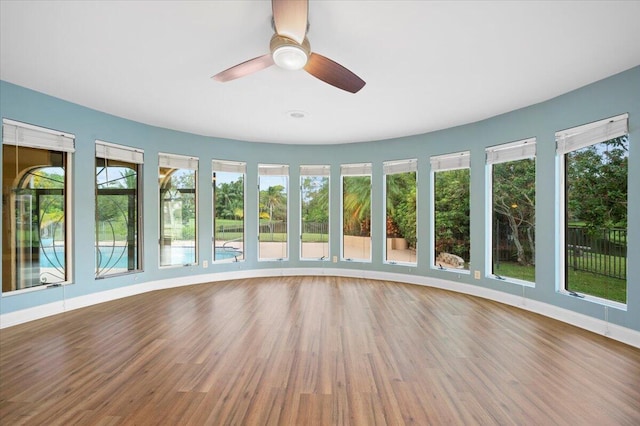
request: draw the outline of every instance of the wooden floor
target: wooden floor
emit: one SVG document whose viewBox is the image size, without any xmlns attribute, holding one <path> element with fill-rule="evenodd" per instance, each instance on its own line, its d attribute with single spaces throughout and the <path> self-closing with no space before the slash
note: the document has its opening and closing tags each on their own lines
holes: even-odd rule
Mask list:
<svg viewBox="0 0 640 426">
<path fill-rule="evenodd" d="M 128 424 L 207 425 L 272 424 L 295 425 L 507 424 L 570 425 L 640 424 L 640 350 L 553 320 L 493 302 L 431 288 L 379 281 L 328 277 L 291 277 L 229 281 L 158 291 L 107 303 L 0 330 L 0 424 L 66 425 L 75 424 L 108 425 Z"/>
</svg>

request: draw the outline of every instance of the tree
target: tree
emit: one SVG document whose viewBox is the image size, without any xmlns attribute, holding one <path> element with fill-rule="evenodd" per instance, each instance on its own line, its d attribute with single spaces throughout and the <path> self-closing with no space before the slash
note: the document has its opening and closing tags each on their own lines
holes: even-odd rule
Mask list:
<svg viewBox="0 0 640 426">
<path fill-rule="evenodd" d="M 567 196 L 568 222 L 583 222 L 585 227 L 592 231 L 599 228 L 626 227 L 627 223 L 627 188 L 628 152 L 628 135 L 617 138 L 571 152 L 567 154 Z"/>
<path fill-rule="evenodd" d="M 268 222 L 270 234 L 274 234 L 274 221 L 278 220 L 282 221 L 286 221 L 286 212 L 287 198 L 284 185 L 272 185 L 265 190 L 261 190 L 259 195 L 260 203 L 260 216 L 261 218 L 268 215 L 269 223 Z"/>
<path fill-rule="evenodd" d="M 435 191 L 434 195 L 435 207 L 435 248 L 437 253 L 446 252 L 458 255 L 466 261 L 469 261 L 470 235 L 469 179 L 469 169 L 440 171 L 435 174 Z"/>
<path fill-rule="evenodd" d="M 410 247 L 416 247 L 417 239 L 416 229 L 417 219 L 417 211 L 416 194 L 417 188 L 414 181 L 414 186 L 409 188 L 405 195 L 403 200 L 399 203 L 395 211 L 394 219 L 399 229 L 402 236 L 407 242 Z"/>
<path fill-rule="evenodd" d="M 386 190 L 387 232 L 387 237 L 398 236 L 406 239 L 410 246 L 415 247 L 416 239 L 416 172 L 405 172 L 407 173 L 390 174 L 386 176 Z"/>
<path fill-rule="evenodd" d="M 343 179 L 343 216 L 344 220 L 343 229 L 344 235 L 369 236 L 370 226 L 371 196 L 371 176 L 345 176 Z"/>
<path fill-rule="evenodd" d="M 243 215 L 244 205 L 244 187 L 243 178 L 240 176 L 237 180 L 230 182 L 225 182 L 215 185 L 215 214 L 216 218 L 227 219 L 238 219 Z"/>
<path fill-rule="evenodd" d="M 171 187 L 176 189 L 180 194 L 182 221 L 182 225 L 193 225 L 192 222 L 196 215 L 195 185 L 196 171 L 188 169 L 177 169 L 172 171 L 171 182 Z"/>
<path fill-rule="evenodd" d="M 303 206 L 302 213 L 302 222 L 328 223 L 329 217 L 329 179 L 325 177 L 313 177 L 309 176 L 302 179 L 301 185 Z"/>
<path fill-rule="evenodd" d="M 493 165 L 493 206 L 495 227 L 503 224 L 509 228 L 510 238 L 516 249 L 517 262 L 522 265 L 535 265 L 535 159 L 523 159 Z M 494 240 L 494 245 L 502 243 L 499 237 Z"/>
</svg>

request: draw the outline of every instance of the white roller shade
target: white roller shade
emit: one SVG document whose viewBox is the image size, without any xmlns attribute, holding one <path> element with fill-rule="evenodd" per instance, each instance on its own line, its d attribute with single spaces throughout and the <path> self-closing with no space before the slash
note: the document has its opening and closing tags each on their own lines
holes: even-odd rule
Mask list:
<svg viewBox="0 0 640 426">
<path fill-rule="evenodd" d="M 486 158 L 487 164 L 495 164 L 525 159 L 534 158 L 536 154 L 536 138 L 531 138 L 523 140 L 512 142 L 486 148 Z"/>
<path fill-rule="evenodd" d="M 417 172 L 417 159 L 410 159 L 408 160 L 403 160 L 387 161 L 383 163 L 383 168 L 384 174 L 394 174 L 412 172 Z"/>
<path fill-rule="evenodd" d="M 592 145 L 626 135 L 628 132 L 628 113 L 591 123 L 561 131 L 556 133 L 557 153 L 561 155 Z"/>
<path fill-rule="evenodd" d="M 470 152 L 468 151 L 456 153 L 434 156 L 431 157 L 430 160 L 432 171 L 442 171 L 459 169 L 470 168 Z"/>
<path fill-rule="evenodd" d="M 359 163 L 357 164 L 345 164 L 341 165 L 341 175 L 346 176 L 371 175 L 372 171 L 372 163 Z"/>
<path fill-rule="evenodd" d="M 198 170 L 198 158 L 196 157 L 184 156 L 172 154 L 159 153 L 159 166 L 164 167 L 176 169 L 183 169 Z"/>
<path fill-rule="evenodd" d="M 326 165 L 301 165 L 300 168 L 300 176 L 330 176 L 330 166 Z"/>
<path fill-rule="evenodd" d="M 140 149 L 119 145 L 98 140 L 96 140 L 96 157 L 127 162 L 131 163 L 140 164 L 144 164 L 144 151 Z"/>
<path fill-rule="evenodd" d="M 289 165 L 278 165 L 262 164 L 258 164 L 258 174 L 261 176 L 289 176 Z"/>
<path fill-rule="evenodd" d="M 229 161 L 221 160 L 212 160 L 212 170 L 215 172 L 220 172 L 239 173 L 244 174 L 246 170 L 246 163 L 244 162 Z"/>
<path fill-rule="evenodd" d="M 3 144 L 25 147 L 38 148 L 58 151 L 71 152 L 75 152 L 75 136 L 67 133 L 39 127 L 7 119 L 3 119 Z"/>
</svg>

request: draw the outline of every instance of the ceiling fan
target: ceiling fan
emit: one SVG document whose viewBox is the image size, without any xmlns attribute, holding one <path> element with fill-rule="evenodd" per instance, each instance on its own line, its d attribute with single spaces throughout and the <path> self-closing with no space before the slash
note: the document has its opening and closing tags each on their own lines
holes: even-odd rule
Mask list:
<svg viewBox="0 0 640 426">
<path fill-rule="evenodd" d="M 315 77 L 333 86 L 352 93 L 358 92 L 366 83 L 358 76 L 346 68 L 332 60 L 319 54 L 311 52 L 309 42 L 306 36 L 308 25 L 308 0 L 272 0 L 273 21 L 275 32 L 270 41 L 270 53 L 249 60 L 234 66 L 215 75 L 211 78 L 221 82 L 227 82 L 259 71 L 275 64 L 283 69 L 294 70 L 303 69 Z"/>
</svg>

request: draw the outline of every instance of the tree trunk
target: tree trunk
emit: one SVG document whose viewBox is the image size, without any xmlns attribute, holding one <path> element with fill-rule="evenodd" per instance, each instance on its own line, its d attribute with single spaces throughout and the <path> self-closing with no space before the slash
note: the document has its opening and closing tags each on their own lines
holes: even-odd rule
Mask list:
<svg viewBox="0 0 640 426">
<path fill-rule="evenodd" d="M 514 243 L 516 247 L 517 253 L 517 259 L 518 263 L 522 265 L 526 263 L 525 255 L 523 247 L 519 239 L 519 232 L 518 227 L 513 216 L 511 215 L 507 215 L 509 225 L 511 229 Z"/>
<path fill-rule="evenodd" d="M 531 257 L 529 261 L 530 265 L 535 265 L 535 244 L 534 237 L 532 231 L 533 227 L 528 225 L 527 230 L 527 236 L 531 253 Z"/>
</svg>

